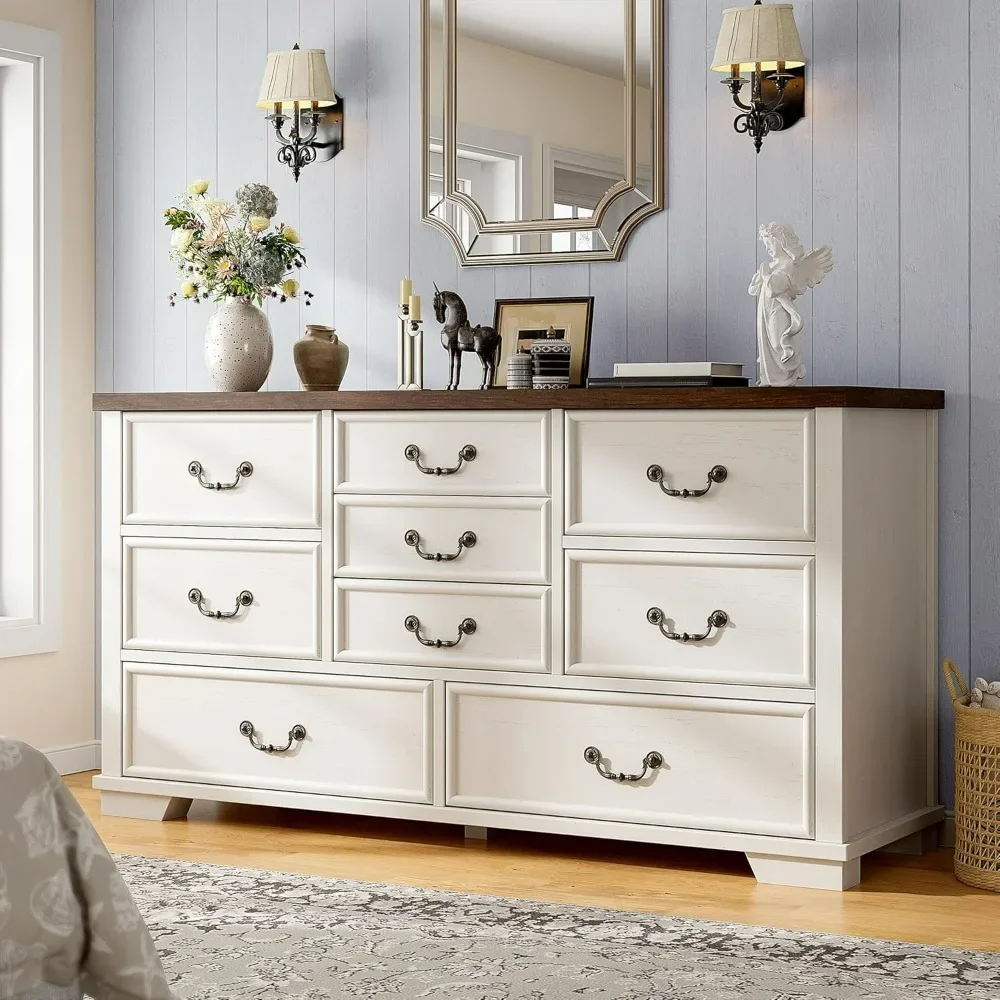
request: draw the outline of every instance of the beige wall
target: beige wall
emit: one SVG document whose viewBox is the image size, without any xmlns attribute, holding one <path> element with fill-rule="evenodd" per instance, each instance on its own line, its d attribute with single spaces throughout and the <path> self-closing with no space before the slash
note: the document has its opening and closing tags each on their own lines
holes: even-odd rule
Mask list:
<svg viewBox="0 0 1000 1000">
<path fill-rule="evenodd" d="M 62 536 L 62 644 L 57 653 L 0 659 L 0 733 L 25 740 L 47 750 L 94 739 L 94 453 L 92 407 L 94 353 L 94 0 L 0 0 L 0 18 L 59 32 L 63 43 L 63 276 L 61 357 L 62 369 Z"/>
</svg>

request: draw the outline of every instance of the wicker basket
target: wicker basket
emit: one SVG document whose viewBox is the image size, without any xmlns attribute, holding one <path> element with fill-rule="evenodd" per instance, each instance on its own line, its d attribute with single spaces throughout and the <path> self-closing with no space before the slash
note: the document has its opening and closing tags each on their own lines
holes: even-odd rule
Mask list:
<svg viewBox="0 0 1000 1000">
<path fill-rule="evenodd" d="M 970 708 L 970 691 L 952 660 L 945 660 L 943 666 L 945 681 L 952 699 L 955 713 L 955 812 L 956 842 L 954 858 L 955 875 L 961 881 L 972 886 L 1000 892 L 1000 711 Z"/>
</svg>

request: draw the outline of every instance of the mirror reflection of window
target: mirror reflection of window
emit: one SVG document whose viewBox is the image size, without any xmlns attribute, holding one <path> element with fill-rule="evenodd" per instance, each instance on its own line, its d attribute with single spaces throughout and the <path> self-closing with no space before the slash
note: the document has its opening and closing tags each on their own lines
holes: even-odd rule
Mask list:
<svg viewBox="0 0 1000 1000">
<path fill-rule="evenodd" d="M 552 218 L 551 178 L 547 176 L 546 149 L 566 148 L 614 165 L 607 175 L 592 177 L 603 184 L 596 200 L 624 177 L 626 129 L 625 55 L 625 1 L 616 0 L 457 0 L 456 69 L 457 135 L 460 148 L 475 146 L 490 152 L 495 183 L 472 187 L 488 222 Z M 504 160 L 520 164 L 519 201 L 513 194 Z"/>
<path fill-rule="evenodd" d="M 593 232 L 586 230 L 576 230 L 570 231 L 553 233 L 551 239 L 551 250 L 555 252 L 567 252 L 587 250 L 593 249 Z M 559 219 L 586 219 L 593 217 L 593 208 L 576 203 L 557 203 L 553 207 L 553 217 Z"/>
</svg>

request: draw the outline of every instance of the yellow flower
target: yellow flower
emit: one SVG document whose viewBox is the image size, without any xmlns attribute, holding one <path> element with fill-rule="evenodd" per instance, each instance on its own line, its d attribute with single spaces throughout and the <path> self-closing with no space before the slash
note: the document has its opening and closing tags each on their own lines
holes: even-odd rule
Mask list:
<svg viewBox="0 0 1000 1000">
<path fill-rule="evenodd" d="M 234 268 L 234 263 L 232 259 L 228 257 L 224 257 L 219 262 L 217 266 L 217 272 L 220 274 L 227 274 L 232 272 Z"/>
<path fill-rule="evenodd" d="M 267 218 L 257 215 L 259 216 L 251 216 L 248 221 L 249 228 L 255 233 L 261 233 L 269 227 L 270 222 Z"/>
<path fill-rule="evenodd" d="M 286 241 L 294 245 L 300 243 L 300 237 L 297 231 L 293 228 L 289 226 L 283 226 L 281 232 Z"/>
<path fill-rule="evenodd" d="M 192 281 L 187 281 L 181 284 L 180 288 L 182 295 L 186 298 L 193 298 L 197 293 L 197 287 Z"/>
<path fill-rule="evenodd" d="M 188 189 L 189 193 L 196 196 L 204 195 L 209 187 L 209 181 L 202 179 L 196 179 L 189 184 Z"/>
<path fill-rule="evenodd" d="M 294 279 L 290 278 L 285 280 L 281 283 L 281 289 L 283 294 L 287 297 L 294 297 L 297 293 L 299 289 L 299 282 Z"/>
</svg>

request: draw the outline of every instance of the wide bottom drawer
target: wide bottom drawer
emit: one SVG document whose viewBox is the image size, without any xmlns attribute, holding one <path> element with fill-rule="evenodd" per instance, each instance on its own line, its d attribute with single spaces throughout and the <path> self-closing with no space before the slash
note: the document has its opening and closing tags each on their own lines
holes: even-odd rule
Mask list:
<svg viewBox="0 0 1000 1000">
<path fill-rule="evenodd" d="M 125 663 L 124 775 L 424 803 L 432 802 L 432 682 L 261 671 L 232 670 L 170 665 Z"/>
<path fill-rule="evenodd" d="M 813 764 L 812 705 L 777 703 L 451 684 L 447 688 L 447 805 L 461 807 L 804 838 L 813 837 Z M 609 780 L 600 773 L 640 775 L 651 753 L 663 761 L 639 780 Z"/>
</svg>

